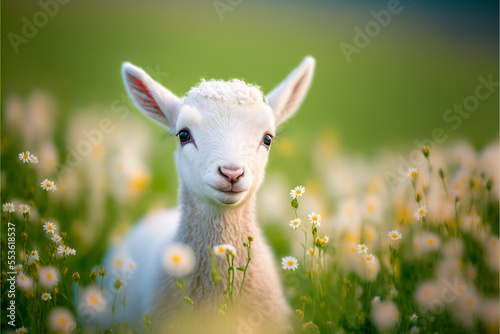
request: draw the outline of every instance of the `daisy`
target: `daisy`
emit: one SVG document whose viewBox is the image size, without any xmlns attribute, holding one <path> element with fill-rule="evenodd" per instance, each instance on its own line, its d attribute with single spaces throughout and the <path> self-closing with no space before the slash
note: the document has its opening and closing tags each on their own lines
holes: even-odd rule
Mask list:
<svg viewBox="0 0 500 334">
<path fill-rule="evenodd" d="M 375 296 L 372 300 L 371 302 L 372 306 L 377 305 L 381 303 L 381 298 L 379 296 Z"/>
<path fill-rule="evenodd" d="M 38 164 L 39 160 L 38 162 L 38 157 L 32 154 L 31 154 L 29 158 L 29 162 L 33 164 Z"/>
<path fill-rule="evenodd" d="M 57 247 L 57 253 L 61 255 L 66 254 L 67 254 L 70 249 L 69 247 L 64 245 L 65 246 L 61 245 Z"/>
<path fill-rule="evenodd" d="M 58 189 L 57 188 L 54 182 L 47 179 L 44 179 L 41 183 L 41 186 L 44 190 L 53 192 Z"/>
<path fill-rule="evenodd" d="M 48 300 L 52 299 L 51 294 L 49 293 L 42 293 L 41 298 L 44 301 L 48 301 Z"/>
<path fill-rule="evenodd" d="M 23 266 L 22 264 L 18 264 L 16 265 L 15 265 L 13 269 L 18 273 L 22 272 Z"/>
<path fill-rule="evenodd" d="M 5 202 L 2 206 L 3 211 L 6 212 L 4 211 L 10 212 L 14 212 L 15 210 L 15 208 L 14 203 L 10 202 L 6 203 Z"/>
<path fill-rule="evenodd" d="M 74 318 L 71 312 L 65 308 L 57 307 L 52 310 L 48 316 L 48 325 L 52 332 L 61 333 L 72 333 L 76 328 L 76 323 Z"/>
<path fill-rule="evenodd" d="M 31 253 L 30 253 L 26 255 L 28 263 L 30 264 L 34 262 L 35 261 L 39 261 L 39 255 L 37 250 L 32 250 Z"/>
<path fill-rule="evenodd" d="M 22 289 L 26 291 L 31 291 L 33 288 L 33 279 L 30 277 L 26 276 L 24 272 L 21 271 L 16 277 L 16 284 Z"/>
<path fill-rule="evenodd" d="M 24 163 L 29 163 L 30 153 L 31 152 L 27 151 L 25 152 L 19 153 L 19 160 L 20 160 Z"/>
<path fill-rule="evenodd" d="M 236 251 L 234 247 L 232 245 L 226 244 L 222 244 L 224 245 L 218 245 L 213 248 L 213 254 L 216 254 L 214 255 L 225 257 L 226 252 L 233 254 L 231 255 L 236 255 Z"/>
<path fill-rule="evenodd" d="M 305 188 L 302 186 L 297 186 L 296 188 L 291 190 L 290 192 L 290 196 L 294 199 L 296 199 L 301 196 L 302 196 L 305 191 Z"/>
<path fill-rule="evenodd" d="M 407 173 L 407 176 L 412 178 L 416 177 L 418 173 L 417 168 L 410 168 Z"/>
<path fill-rule="evenodd" d="M 329 241 L 329 237 L 325 235 L 322 239 L 321 238 L 322 243 L 328 243 Z"/>
<path fill-rule="evenodd" d="M 394 241 L 401 239 L 402 239 L 402 237 L 401 233 L 397 230 L 391 230 L 393 231 L 389 231 L 388 234 L 389 238 Z"/>
<path fill-rule="evenodd" d="M 374 321 L 375 325 L 380 332 L 386 331 L 394 327 L 398 321 L 399 313 L 396 305 L 390 300 L 387 300 L 382 302 L 374 304 L 372 308 L 371 317 Z"/>
<path fill-rule="evenodd" d="M 426 205 L 423 205 L 425 206 L 419 208 L 413 215 L 416 220 L 420 220 L 422 218 L 426 216 L 427 210 Z"/>
<path fill-rule="evenodd" d="M 321 218 L 320 214 L 313 212 L 308 216 L 309 218 L 310 223 L 314 224 L 319 227 L 320 225 L 321 227 Z"/>
<path fill-rule="evenodd" d="M 21 334 L 23 334 L 28 333 L 27 329 L 23 326 L 23 327 L 16 329 L 16 333 Z"/>
<path fill-rule="evenodd" d="M 68 248 L 70 249 L 65 253 L 68 255 L 76 255 L 76 250 L 72 248 Z M 130 264 L 129 266 L 131 269 L 135 269 L 135 262 L 134 264 Z"/>
<path fill-rule="evenodd" d="M 314 249 L 312 248 L 311 247 L 308 251 L 311 256 L 315 255 L 314 254 Z"/>
<path fill-rule="evenodd" d="M 418 319 L 418 317 L 415 312 L 414 314 L 410 316 L 410 320 L 414 322 L 416 322 Z"/>
<path fill-rule="evenodd" d="M 287 256 L 287 257 L 282 258 L 282 268 L 285 270 L 294 270 L 298 268 L 299 264 L 297 259 L 291 256 Z"/>
<path fill-rule="evenodd" d="M 300 227 L 301 223 L 301 219 L 300 218 L 296 218 L 298 219 L 295 219 L 289 222 L 291 223 L 288 225 L 294 229 L 296 229 Z"/>
<path fill-rule="evenodd" d="M 55 268 L 51 266 L 47 266 L 43 267 L 40 267 L 38 274 L 38 276 L 39 284 L 44 287 L 48 289 L 52 289 L 58 283 L 59 279 L 59 274 L 56 268 Z"/>
<path fill-rule="evenodd" d="M 51 234 L 54 233 L 57 228 L 54 224 L 49 222 L 45 222 L 45 224 L 43 226 L 43 230 L 47 233 Z"/>
<path fill-rule="evenodd" d="M 30 212 L 30 208 L 29 207 L 27 204 L 20 204 L 19 207 L 19 212 L 23 214 L 28 213 Z"/>
<path fill-rule="evenodd" d="M 185 276 L 191 272 L 194 268 L 196 260 L 196 255 L 191 247 L 183 243 L 174 243 L 164 250 L 162 257 L 162 263 L 165 270 L 171 275 L 175 277 L 180 277 Z"/>
<path fill-rule="evenodd" d="M 93 287 L 90 287 L 83 291 L 81 304 L 86 308 L 93 310 L 95 312 L 100 312 L 104 310 L 107 306 L 107 302 L 105 297 L 101 290 Z"/>
<path fill-rule="evenodd" d="M 363 257 L 366 262 L 366 263 L 370 263 L 374 261 L 375 258 L 373 254 L 365 254 Z"/>
<path fill-rule="evenodd" d="M 356 248 L 356 252 L 359 254 L 366 254 L 368 249 L 368 247 L 364 244 L 358 244 Z"/>
<path fill-rule="evenodd" d="M 410 330 L 410 334 L 418 334 L 420 330 L 419 331 L 419 327 L 415 326 L 413 326 Z"/>
<path fill-rule="evenodd" d="M 62 240 L 61 236 L 57 235 L 59 234 L 54 233 L 51 239 L 53 241 L 51 242 L 58 243 Z"/>
</svg>

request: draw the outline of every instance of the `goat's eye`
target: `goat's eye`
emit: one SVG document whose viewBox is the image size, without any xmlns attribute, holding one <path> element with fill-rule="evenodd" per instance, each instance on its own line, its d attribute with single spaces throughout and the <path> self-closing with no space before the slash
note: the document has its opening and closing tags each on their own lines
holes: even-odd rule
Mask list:
<svg viewBox="0 0 500 334">
<path fill-rule="evenodd" d="M 190 140 L 192 138 L 187 130 L 183 130 L 178 133 L 178 136 L 181 143 L 184 143 Z"/>
<path fill-rule="evenodd" d="M 270 147 L 272 140 L 272 136 L 268 134 L 266 135 L 265 135 L 263 139 L 263 143 L 266 147 Z"/>
</svg>

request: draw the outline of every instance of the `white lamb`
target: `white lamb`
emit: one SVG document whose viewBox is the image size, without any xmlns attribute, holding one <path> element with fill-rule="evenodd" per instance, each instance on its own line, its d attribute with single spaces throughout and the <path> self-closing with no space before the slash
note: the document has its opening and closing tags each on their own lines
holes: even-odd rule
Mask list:
<svg viewBox="0 0 500 334">
<path fill-rule="evenodd" d="M 211 332 L 210 325 L 199 319 L 214 319 L 224 299 L 225 279 L 216 287 L 211 276 L 211 256 L 206 248 L 221 244 L 230 244 L 236 248 L 235 267 L 246 263 L 246 251 L 242 244 L 250 235 L 255 238 L 252 248 L 251 260 L 243 289 L 242 300 L 238 301 L 238 315 L 233 317 L 229 332 L 268 333 L 277 332 L 286 328 L 290 309 L 284 296 L 272 251 L 267 245 L 255 218 L 255 194 L 263 179 L 270 146 L 278 126 L 294 114 L 302 102 L 309 88 L 313 75 L 315 60 L 309 56 L 278 86 L 265 97 L 259 88 L 239 80 L 221 81 L 203 81 L 180 98 L 153 80 L 141 69 L 129 63 L 123 63 L 123 77 L 128 93 L 140 111 L 164 127 L 180 139 L 175 155 L 176 168 L 179 178 L 179 209 L 165 211 L 148 216 L 132 230 L 119 248 L 109 253 L 103 267 L 108 271 L 106 289 L 109 297 L 114 298 L 113 282 L 117 274 L 111 269 L 121 254 L 129 254 L 137 266 L 135 273 L 121 280 L 126 286 L 121 289 L 116 302 L 116 322 L 121 323 L 123 294 L 127 292 L 125 320 L 139 327 L 146 312 L 152 315 L 156 333 L 171 331 L 175 313 L 185 305 L 184 296 L 189 296 L 194 304 L 196 313 L 190 326 L 201 325 L 205 332 Z M 194 269 L 183 280 L 185 288 L 181 289 L 176 285 L 176 278 L 166 272 L 161 264 L 163 251 L 174 242 L 186 243 L 193 249 L 196 257 Z M 111 313 L 105 312 L 99 315 L 100 329 L 112 326 Z M 223 277 L 227 276 L 227 265 L 225 259 L 217 258 L 217 266 Z M 236 270 L 234 287 L 239 287 L 243 274 Z"/>
</svg>

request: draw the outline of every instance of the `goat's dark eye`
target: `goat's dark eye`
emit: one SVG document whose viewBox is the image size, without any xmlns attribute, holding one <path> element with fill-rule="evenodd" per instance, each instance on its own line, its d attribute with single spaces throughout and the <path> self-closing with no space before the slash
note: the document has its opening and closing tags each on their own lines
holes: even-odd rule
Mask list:
<svg viewBox="0 0 500 334">
<path fill-rule="evenodd" d="M 263 139 L 263 144 L 268 147 L 270 147 L 272 140 L 272 136 L 270 135 L 265 135 Z"/>
<path fill-rule="evenodd" d="M 183 143 L 188 141 L 192 138 L 191 137 L 188 131 L 184 130 L 183 130 L 179 132 L 178 135 L 180 142 Z"/>
</svg>

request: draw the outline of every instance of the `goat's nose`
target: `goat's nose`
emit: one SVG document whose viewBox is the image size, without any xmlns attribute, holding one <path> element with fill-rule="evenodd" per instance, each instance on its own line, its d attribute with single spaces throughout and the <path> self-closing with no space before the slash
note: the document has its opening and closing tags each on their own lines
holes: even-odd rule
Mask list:
<svg viewBox="0 0 500 334">
<path fill-rule="evenodd" d="M 243 168 L 233 168 L 219 167 L 219 171 L 221 175 L 225 177 L 232 183 L 236 182 L 243 174 L 244 172 Z"/>
</svg>

